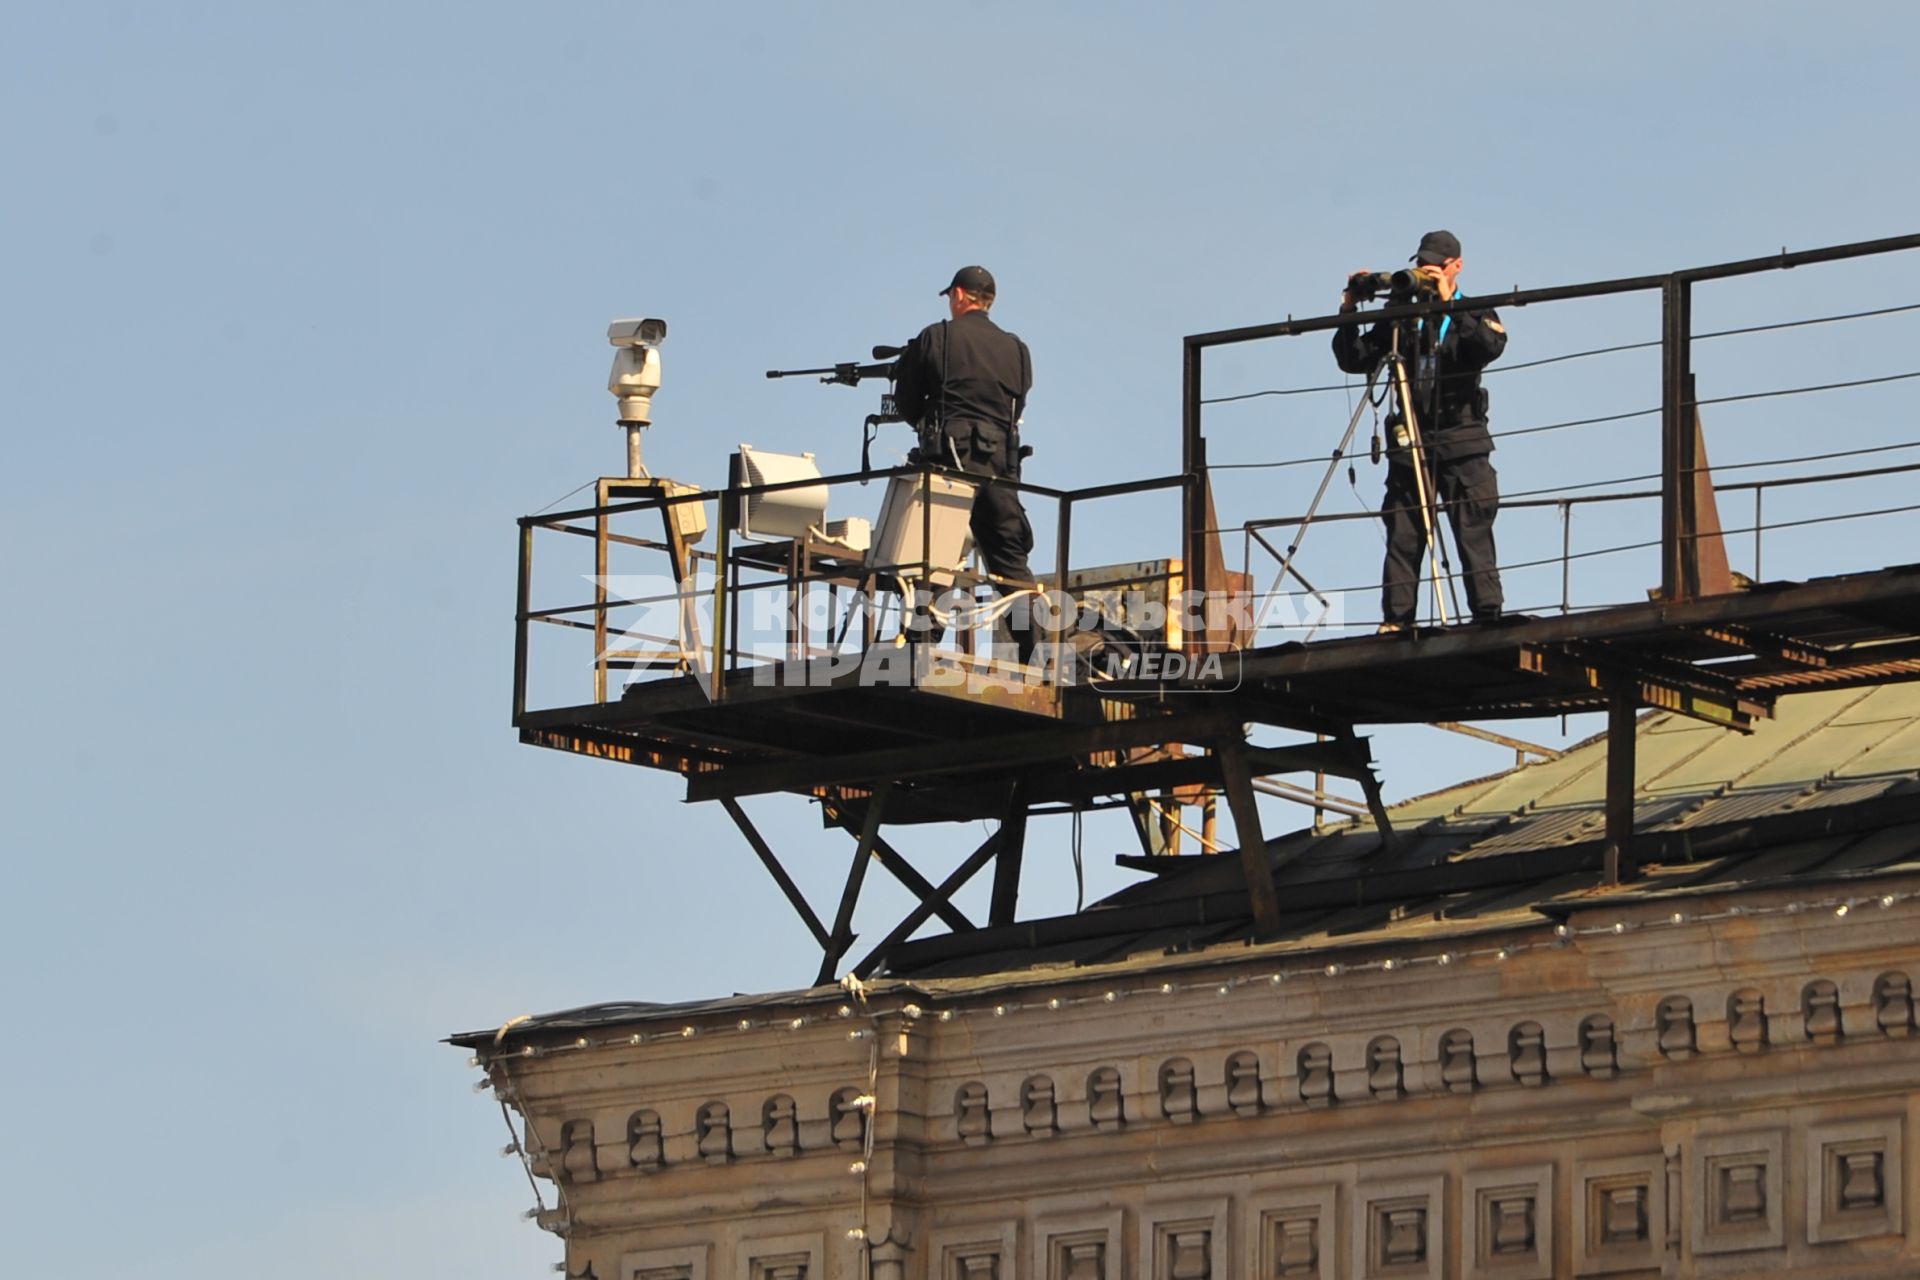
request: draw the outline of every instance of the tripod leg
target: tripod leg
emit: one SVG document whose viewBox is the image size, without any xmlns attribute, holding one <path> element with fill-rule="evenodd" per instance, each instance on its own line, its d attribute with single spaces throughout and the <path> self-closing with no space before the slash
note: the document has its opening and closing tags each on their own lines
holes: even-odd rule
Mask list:
<svg viewBox="0 0 1920 1280">
<path fill-rule="evenodd" d="M 1439 552 L 1435 541 L 1437 530 L 1434 507 L 1434 497 L 1427 466 L 1427 461 L 1407 380 L 1405 360 L 1396 353 L 1389 358 L 1393 361 L 1402 419 L 1408 431 L 1411 459 L 1416 481 L 1421 521 L 1427 540 L 1430 576 L 1432 580 L 1433 598 L 1441 625 L 1449 625 L 1449 618 L 1440 578 Z"/>
<path fill-rule="evenodd" d="M 1291 570 L 1293 562 L 1341 463 L 1345 458 L 1360 421 L 1372 400 L 1372 394 L 1381 369 L 1377 367 L 1369 375 L 1361 401 L 1355 409 L 1307 510 L 1300 520 L 1298 532 L 1287 548 L 1273 584 L 1266 596 L 1259 616 L 1254 620 L 1253 628 L 1256 633 L 1264 619 L 1274 593 L 1278 591 Z"/>
</svg>

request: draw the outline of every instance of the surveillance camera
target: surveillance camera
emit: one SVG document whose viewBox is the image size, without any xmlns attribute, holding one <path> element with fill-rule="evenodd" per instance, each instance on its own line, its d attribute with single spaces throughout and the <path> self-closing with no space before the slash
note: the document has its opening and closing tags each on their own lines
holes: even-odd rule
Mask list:
<svg viewBox="0 0 1920 1280">
<path fill-rule="evenodd" d="M 664 320 L 655 318 L 616 320 L 609 325 L 607 333 L 609 343 L 616 347 L 653 347 L 659 345 L 666 336 L 667 324 Z"/>
<path fill-rule="evenodd" d="M 617 350 L 608 384 L 609 391 L 619 400 L 619 423 L 637 428 L 647 425 L 651 419 L 651 397 L 658 390 L 661 380 L 661 359 L 658 346 L 665 336 L 666 322 L 657 318 L 616 320 L 608 326 L 608 340 Z"/>
</svg>

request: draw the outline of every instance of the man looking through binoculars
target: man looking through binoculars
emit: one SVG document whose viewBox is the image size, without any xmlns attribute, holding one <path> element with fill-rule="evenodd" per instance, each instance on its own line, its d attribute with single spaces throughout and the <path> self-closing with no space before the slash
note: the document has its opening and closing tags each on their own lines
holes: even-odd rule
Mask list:
<svg viewBox="0 0 1920 1280">
<path fill-rule="evenodd" d="M 1331 347 L 1338 365 L 1347 374 L 1371 375 L 1396 352 L 1405 368 L 1393 369 L 1395 406 L 1388 419 L 1388 470 L 1381 512 L 1388 533 L 1382 584 L 1382 632 L 1406 631 L 1413 623 L 1418 603 L 1419 581 L 1437 501 L 1446 508 L 1460 558 L 1469 608 L 1475 622 L 1498 619 L 1503 603 L 1492 528 L 1498 508 L 1497 474 L 1488 456 L 1495 447 L 1487 426 L 1488 399 L 1479 375 L 1503 352 L 1508 336 L 1494 311 L 1460 312 L 1370 327 L 1346 326 L 1336 330 Z M 1339 309 L 1347 314 L 1386 287 L 1390 304 L 1459 297 L 1457 281 L 1463 266 L 1460 242 L 1450 231 L 1429 231 L 1420 242 L 1413 270 L 1383 274 L 1361 272 L 1351 275 Z"/>
</svg>

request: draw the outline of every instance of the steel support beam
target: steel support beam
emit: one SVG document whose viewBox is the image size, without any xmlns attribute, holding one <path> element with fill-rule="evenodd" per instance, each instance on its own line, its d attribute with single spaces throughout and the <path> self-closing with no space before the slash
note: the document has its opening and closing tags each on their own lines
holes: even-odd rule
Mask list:
<svg viewBox="0 0 1920 1280">
<path fill-rule="evenodd" d="M 1697 458 L 1690 351 L 1691 337 L 1691 282 L 1677 275 L 1669 277 L 1662 287 L 1662 599 L 1669 603 L 1693 599 L 1699 594 L 1699 575 L 1694 543 L 1697 526 L 1694 499 L 1694 480 Z"/>
<path fill-rule="evenodd" d="M 783 791 L 804 791 L 823 786 L 879 780 L 905 780 L 968 770 L 994 769 L 1124 748 L 1214 738 L 1234 727 L 1225 714 L 1152 716 L 1088 725 L 1071 725 L 997 736 L 787 761 L 762 765 L 748 765 L 689 776 L 687 798 L 692 801 Z"/>
<path fill-rule="evenodd" d="M 909 938 L 934 912 L 939 904 L 947 902 L 961 888 L 990 860 L 994 858 L 1002 840 L 1004 830 L 992 834 L 957 868 L 936 889 L 933 897 L 924 901 L 905 917 L 878 946 L 854 966 L 854 973 L 863 978 L 871 975 L 886 958 L 892 949 Z"/>
<path fill-rule="evenodd" d="M 839 962 L 853 943 L 852 920 L 868 863 L 873 855 L 873 843 L 877 838 L 887 800 L 892 790 L 892 783 L 883 783 L 871 798 L 835 919 L 815 985 L 824 985 L 832 981 Z"/>
<path fill-rule="evenodd" d="M 789 875 L 737 801 L 723 797 L 721 804 L 748 842 L 824 951 L 832 947 L 830 935 Z"/>
<path fill-rule="evenodd" d="M 1028 801 L 1023 783 L 1017 779 L 1010 785 L 1006 809 L 998 833 L 995 873 L 989 913 L 989 926 L 1012 924 L 1016 918 L 1017 900 L 1022 866 L 1028 811 Z"/>
<path fill-rule="evenodd" d="M 1234 820 L 1237 843 L 1257 936 L 1272 936 L 1280 929 L 1280 908 L 1259 815 L 1244 743 L 1236 737 L 1228 736 L 1215 741 L 1214 752 L 1220 762 L 1223 784 Z"/>
<path fill-rule="evenodd" d="M 1638 706 L 1631 684 L 1623 683 L 1613 688 L 1610 696 L 1606 762 L 1604 869 L 1605 884 L 1614 885 L 1635 878 L 1637 872 L 1632 847 L 1635 801 L 1635 766 Z"/>
<path fill-rule="evenodd" d="M 1562 647 L 1520 646 L 1518 655 L 1520 670 L 1609 692 L 1624 682 L 1632 686 L 1638 702 L 1743 732 L 1751 732 L 1754 720 L 1771 716 L 1771 699 L 1743 696 L 1736 684 L 1688 664 L 1642 655 L 1636 656 L 1593 644 L 1570 643 Z"/>
</svg>

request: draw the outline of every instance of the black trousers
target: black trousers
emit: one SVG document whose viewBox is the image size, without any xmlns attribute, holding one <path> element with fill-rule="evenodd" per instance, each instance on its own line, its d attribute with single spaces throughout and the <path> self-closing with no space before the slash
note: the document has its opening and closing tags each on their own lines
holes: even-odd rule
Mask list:
<svg viewBox="0 0 1920 1280">
<path fill-rule="evenodd" d="M 1035 537 L 1017 490 L 1007 486 L 983 484 L 976 487 L 970 514 L 970 530 L 987 572 L 1010 583 L 1031 584 L 1037 582 L 1028 561 Z M 944 425 L 945 460 L 972 475 L 1014 479 L 1019 468 L 1009 431 L 995 423 L 960 421 Z M 1037 644 L 1029 598 L 1013 602 L 1001 625 L 1001 633 L 1014 641 L 1023 660 L 1031 658 Z M 1002 596 L 1022 588 L 997 583 L 994 590 Z"/>
<path fill-rule="evenodd" d="M 1476 617 L 1497 616 L 1503 605 L 1493 530 L 1498 507 L 1497 473 L 1485 453 L 1437 462 L 1434 467 L 1437 496 L 1450 522 L 1471 613 Z M 1427 546 L 1414 468 L 1396 457 L 1389 465 L 1382 514 L 1386 526 L 1387 544 L 1382 576 L 1382 617 L 1385 622 L 1412 624 L 1417 610 L 1422 565 Z"/>
</svg>

